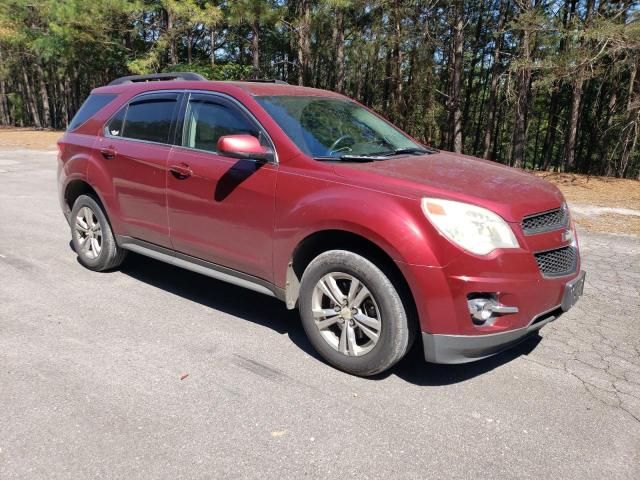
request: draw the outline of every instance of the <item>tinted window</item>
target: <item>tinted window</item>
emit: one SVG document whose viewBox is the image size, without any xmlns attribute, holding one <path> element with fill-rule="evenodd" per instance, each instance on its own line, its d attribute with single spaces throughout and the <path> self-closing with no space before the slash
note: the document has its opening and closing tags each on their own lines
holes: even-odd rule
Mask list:
<svg viewBox="0 0 640 480">
<path fill-rule="evenodd" d="M 123 126 L 126 113 L 127 109 L 126 105 L 116 113 L 111 119 L 106 126 L 106 131 L 108 135 L 115 136 L 122 136 L 123 130 Z"/>
<path fill-rule="evenodd" d="M 215 152 L 218 140 L 221 136 L 239 134 L 248 134 L 261 138 L 260 131 L 257 126 L 238 110 L 225 103 L 218 103 L 212 100 L 191 99 L 186 110 L 182 142 L 182 146 Z"/>
<path fill-rule="evenodd" d="M 91 94 L 82 105 L 68 126 L 68 131 L 74 130 L 86 121 L 114 99 L 118 95 L 110 94 Z"/>
<path fill-rule="evenodd" d="M 173 115 L 178 101 L 174 98 L 155 98 L 151 99 L 143 99 L 129 104 L 126 114 L 121 136 L 136 139 L 161 143 L 169 143 L 169 137 Z"/>
</svg>

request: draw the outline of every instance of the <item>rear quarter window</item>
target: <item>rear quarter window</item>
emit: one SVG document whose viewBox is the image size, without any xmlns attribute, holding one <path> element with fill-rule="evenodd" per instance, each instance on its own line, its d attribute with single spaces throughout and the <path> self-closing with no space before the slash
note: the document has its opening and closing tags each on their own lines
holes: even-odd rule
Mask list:
<svg viewBox="0 0 640 480">
<path fill-rule="evenodd" d="M 74 130 L 83 124 L 118 96 L 114 94 L 91 94 L 82 105 L 68 126 L 67 131 L 71 131 Z"/>
</svg>

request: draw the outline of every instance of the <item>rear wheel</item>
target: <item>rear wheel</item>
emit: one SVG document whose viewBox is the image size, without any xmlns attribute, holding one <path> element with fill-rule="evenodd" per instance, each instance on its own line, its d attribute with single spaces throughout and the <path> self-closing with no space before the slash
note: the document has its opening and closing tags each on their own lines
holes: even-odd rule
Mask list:
<svg viewBox="0 0 640 480">
<path fill-rule="evenodd" d="M 117 267 L 123 262 L 126 255 L 126 250 L 121 249 L 117 245 L 109 223 L 101 206 L 95 199 L 87 195 L 81 195 L 76 199 L 70 216 L 71 222 L 72 242 L 81 264 L 87 268 L 96 271 L 103 271 Z"/>
<path fill-rule="evenodd" d="M 410 327 L 402 300 L 389 278 L 374 264 L 362 256 L 343 250 L 333 250 L 321 254 L 309 264 L 303 275 L 300 291 L 299 306 L 303 325 L 310 341 L 316 349 L 329 363 L 342 370 L 356 375 L 367 376 L 379 373 L 389 368 L 402 358 L 410 346 Z"/>
</svg>

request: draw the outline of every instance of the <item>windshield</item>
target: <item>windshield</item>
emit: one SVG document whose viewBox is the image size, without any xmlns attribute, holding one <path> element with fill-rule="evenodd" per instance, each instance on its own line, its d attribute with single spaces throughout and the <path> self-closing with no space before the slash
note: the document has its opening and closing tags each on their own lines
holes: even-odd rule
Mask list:
<svg viewBox="0 0 640 480">
<path fill-rule="evenodd" d="M 354 102 L 345 99 L 308 96 L 263 96 L 256 99 L 300 149 L 314 158 L 323 159 L 363 157 L 370 157 L 393 154 L 399 151 L 425 151 L 424 147 L 413 141 L 390 124 Z"/>
</svg>

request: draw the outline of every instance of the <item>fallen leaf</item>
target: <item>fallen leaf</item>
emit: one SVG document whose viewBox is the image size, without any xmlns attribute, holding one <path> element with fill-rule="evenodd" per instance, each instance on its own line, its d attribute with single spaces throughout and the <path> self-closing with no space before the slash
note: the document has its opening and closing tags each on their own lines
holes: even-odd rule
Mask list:
<svg viewBox="0 0 640 480">
<path fill-rule="evenodd" d="M 285 430 L 281 430 L 283 431 L 275 431 L 271 432 L 272 437 L 277 438 L 285 435 L 288 432 Z"/>
</svg>

